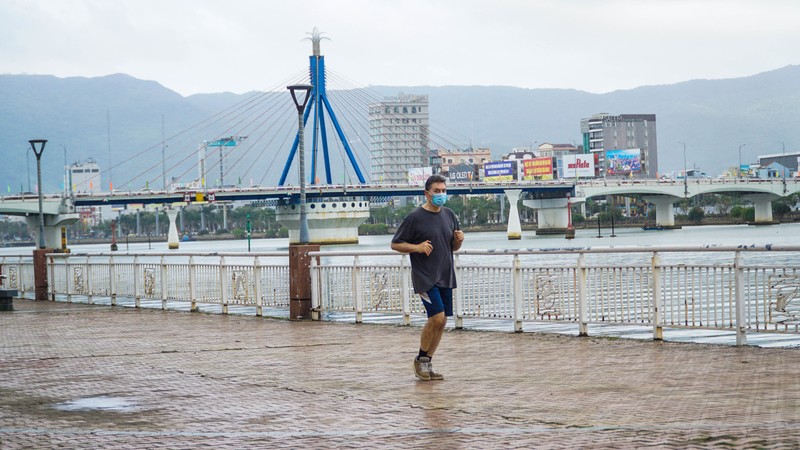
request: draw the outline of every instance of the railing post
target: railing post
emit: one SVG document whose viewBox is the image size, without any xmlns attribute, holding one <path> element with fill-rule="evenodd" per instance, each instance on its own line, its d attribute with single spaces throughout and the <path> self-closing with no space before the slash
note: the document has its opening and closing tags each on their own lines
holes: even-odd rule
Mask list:
<svg viewBox="0 0 800 450">
<path fill-rule="evenodd" d="M 56 302 L 56 294 L 57 290 L 56 287 L 55 270 L 55 266 L 53 257 L 50 257 L 50 264 L 49 271 L 50 273 L 49 278 L 51 281 L 50 285 L 51 295 L 51 300 Z"/>
<path fill-rule="evenodd" d="M 522 321 L 523 311 L 522 302 L 521 263 L 518 254 L 515 254 L 513 261 L 512 286 L 513 296 L 513 307 L 514 329 L 515 332 L 522 332 Z"/>
<path fill-rule="evenodd" d="M 227 279 L 227 268 L 225 264 L 225 260 L 224 256 L 220 256 L 219 263 L 219 286 L 222 305 L 222 314 L 228 314 L 228 295 L 226 283 Z"/>
<path fill-rule="evenodd" d="M 663 340 L 663 326 L 661 320 L 661 316 L 662 312 L 660 306 L 662 295 L 662 282 L 660 260 L 658 252 L 654 252 L 651 260 L 652 282 L 652 289 L 651 308 L 653 328 L 653 339 L 659 341 Z"/>
<path fill-rule="evenodd" d="M 70 267 L 69 260 L 68 258 L 64 260 L 65 284 L 65 290 L 68 304 L 72 302 L 72 297 L 70 289 L 70 281 L 72 277 L 70 275 Z M 73 285 L 74 287 L 74 282 Z"/>
<path fill-rule="evenodd" d="M 197 311 L 196 294 L 196 267 L 194 263 L 193 256 L 189 256 L 189 289 L 190 311 L 195 312 Z"/>
<path fill-rule="evenodd" d="M 90 258 L 88 254 L 86 257 L 86 267 L 85 271 L 86 271 L 84 279 L 85 284 L 85 288 L 87 299 L 88 304 L 93 304 L 93 300 L 91 287 L 90 268 Z"/>
<path fill-rule="evenodd" d="M 734 258 L 735 284 L 735 299 L 736 339 L 736 346 L 743 346 L 747 344 L 747 326 L 745 312 L 745 288 L 743 262 L 741 251 L 737 251 Z"/>
<path fill-rule="evenodd" d="M 254 291 L 256 310 L 256 316 L 262 316 L 263 312 L 263 302 L 262 293 L 261 276 L 262 268 L 258 256 L 255 256 L 254 261 L 253 271 L 254 283 Z"/>
<path fill-rule="evenodd" d="M 114 259 L 113 255 L 109 257 L 109 294 L 112 307 L 116 305 L 116 273 L 115 268 Z"/>
<path fill-rule="evenodd" d="M 138 277 L 139 273 L 138 266 L 138 256 L 134 256 L 133 269 L 133 287 L 135 303 L 135 307 L 138 308 L 140 307 L 140 295 L 138 287 L 139 283 L 138 282 Z"/>
<path fill-rule="evenodd" d="M 463 305 L 461 291 L 462 290 L 458 288 L 454 290 L 453 296 L 455 321 L 455 329 L 463 329 Z M 464 272 L 460 263 L 459 255 L 455 254 L 454 257 L 454 262 L 457 280 L 463 280 L 462 273 Z"/>
<path fill-rule="evenodd" d="M 165 257 L 163 254 L 160 259 L 160 274 L 161 288 L 162 306 L 162 310 L 166 310 L 167 306 L 167 298 L 168 300 L 167 291 L 167 267 L 165 261 Z"/>
<path fill-rule="evenodd" d="M 355 298 L 356 323 L 362 323 L 363 317 L 363 299 L 361 285 L 361 269 L 359 265 L 359 257 L 356 255 L 354 259 L 352 275 L 353 279 L 352 284 L 354 290 Z"/>
<path fill-rule="evenodd" d="M 408 264 L 409 256 L 406 254 L 402 254 L 401 259 L 400 274 L 399 274 L 401 283 L 400 284 L 401 306 L 403 317 L 403 321 L 404 325 L 410 325 L 410 308 L 409 285 L 408 280 L 410 268 Z"/>
<path fill-rule="evenodd" d="M 310 263 L 311 287 L 311 317 L 312 321 L 319 321 L 321 318 L 321 308 L 320 288 L 319 284 L 320 280 L 320 274 L 319 257 L 312 257 Z"/>
<path fill-rule="evenodd" d="M 578 294 L 579 332 L 579 336 L 588 336 L 588 325 L 587 316 L 588 312 L 587 297 L 587 269 L 585 266 L 585 254 L 581 253 L 578 258 L 576 267 L 578 280 Z"/>
</svg>

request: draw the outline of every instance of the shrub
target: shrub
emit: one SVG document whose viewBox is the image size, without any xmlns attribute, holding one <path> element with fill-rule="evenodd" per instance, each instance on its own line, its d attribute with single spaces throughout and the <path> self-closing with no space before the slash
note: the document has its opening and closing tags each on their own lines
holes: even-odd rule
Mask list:
<svg viewBox="0 0 800 450">
<path fill-rule="evenodd" d="M 692 208 L 691 209 L 688 214 L 688 219 L 689 221 L 697 223 L 701 222 L 705 215 L 704 211 L 701 207 L 697 206 L 696 206 Z"/>
</svg>

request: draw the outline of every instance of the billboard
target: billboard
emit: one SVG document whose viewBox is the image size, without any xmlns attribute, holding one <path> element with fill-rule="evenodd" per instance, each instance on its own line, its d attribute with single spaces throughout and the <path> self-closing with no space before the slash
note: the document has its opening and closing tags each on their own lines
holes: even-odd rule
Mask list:
<svg viewBox="0 0 800 450">
<path fill-rule="evenodd" d="M 621 149 L 609 150 L 605 152 L 605 166 L 607 175 L 627 175 L 634 173 L 641 172 L 641 151 L 638 149 Z"/>
<path fill-rule="evenodd" d="M 595 177 L 595 154 L 572 154 L 570 155 L 563 155 L 562 160 L 563 172 L 561 176 L 565 178 L 588 177 Z"/>
<path fill-rule="evenodd" d="M 474 169 L 473 165 L 463 164 L 458 165 L 451 165 L 448 170 L 448 177 L 449 181 L 454 182 L 468 182 L 473 181 L 473 174 Z"/>
<path fill-rule="evenodd" d="M 412 168 L 408 169 L 408 185 L 424 186 L 426 180 L 433 174 L 432 167 L 422 167 L 420 168 Z"/>
<path fill-rule="evenodd" d="M 518 179 L 522 181 L 547 180 L 553 180 L 553 166 L 551 157 L 540 157 L 536 158 L 522 160 L 518 162 L 519 177 Z"/>
<path fill-rule="evenodd" d="M 512 181 L 514 180 L 515 170 L 514 161 L 493 161 L 484 163 L 484 172 L 483 181 L 488 182 L 495 182 Z"/>
</svg>

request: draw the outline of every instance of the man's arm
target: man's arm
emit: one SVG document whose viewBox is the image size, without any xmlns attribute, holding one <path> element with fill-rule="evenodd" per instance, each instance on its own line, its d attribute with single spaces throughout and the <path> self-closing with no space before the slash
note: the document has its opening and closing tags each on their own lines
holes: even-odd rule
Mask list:
<svg viewBox="0 0 800 450">
<path fill-rule="evenodd" d="M 459 230 L 455 230 L 454 233 L 452 247 L 452 251 L 458 251 L 461 247 L 464 240 L 464 235 L 463 231 Z"/>
<path fill-rule="evenodd" d="M 391 248 L 396 251 L 403 253 L 424 253 L 429 256 L 432 250 L 432 246 L 429 240 L 427 240 L 422 243 L 418 244 L 414 244 L 403 242 L 397 242 L 399 243 L 391 242 Z"/>
</svg>

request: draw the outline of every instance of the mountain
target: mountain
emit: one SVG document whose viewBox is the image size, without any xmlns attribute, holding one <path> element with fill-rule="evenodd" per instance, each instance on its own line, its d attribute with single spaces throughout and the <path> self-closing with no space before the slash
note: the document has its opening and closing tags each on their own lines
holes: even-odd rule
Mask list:
<svg viewBox="0 0 800 450">
<path fill-rule="evenodd" d="M 350 94 L 330 92 L 331 101 L 341 100 L 349 129 L 368 134 L 368 125 L 350 123 L 367 102 L 357 106 L 352 98 L 378 99 L 403 92 L 429 95 L 432 140 L 439 145 L 491 147 L 494 156 L 537 142 L 581 144 L 580 119 L 601 112 L 616 114 L 654 113 L 657 117 L 659 169 L 663 173 L 683 168 L 682 142 L 686 143 L 687 163 L 715 175 L 738 163 L 740 143 L 744 162 L 753 161 L 758 154 L 780 153 L 784 142 L 788 153 L 798 151 L 800 140 L 794 133 L 800 112 L 800 65 L 787 67 L 742 78 L 715 80 L 694 80 L 670 85 L 648 86 L 602 94 L 563 89 L 528 89 L 499 86 L 373 86 Z M 13 192 L 27 189 L 28 172 L 35 186 L 35 160 L 29 152 L 28 139 L 45 138 L 49 140 L 42 163 L 45 191 L 60 191 L 65 149 L 68 163 L 93 156 L 105 171 L 111 165 L 115 180 L 140 171 L 160 187 L 162 131 L 172 152 L 180 151 L 183 166 L 164 170 L 186 182 L 196 175 L 194 148 L 205 139 L 239 132 L 233 119 L 211 131 L 202 129 L 202 124 L 229 111 L 243 111 L 267 93 L 219 93 L 182 96 L 153 81 L 140 80 L 121 74 L 95 78 L 60 78 L 43 75 L 0 75 L 0 149 L 5 161 L 0 167 L 0 186 Z M 247 156 L 241 165 L 268 173 L 273 184 L 287 157 L 267 149 L 266 138 L 287 148 L 292 143 L 272 130 L 248 139 L 266 149 Z M 268 129 L 278 118 L 289 131 L 293 125 L 289 108 L 270 117 L 265 111 L 253 124 Z M 358 160 L 368 169 L 369 156 L 364 149 Z M 286 104 L 285 91 L 274 96 Z"/>
</svg>

